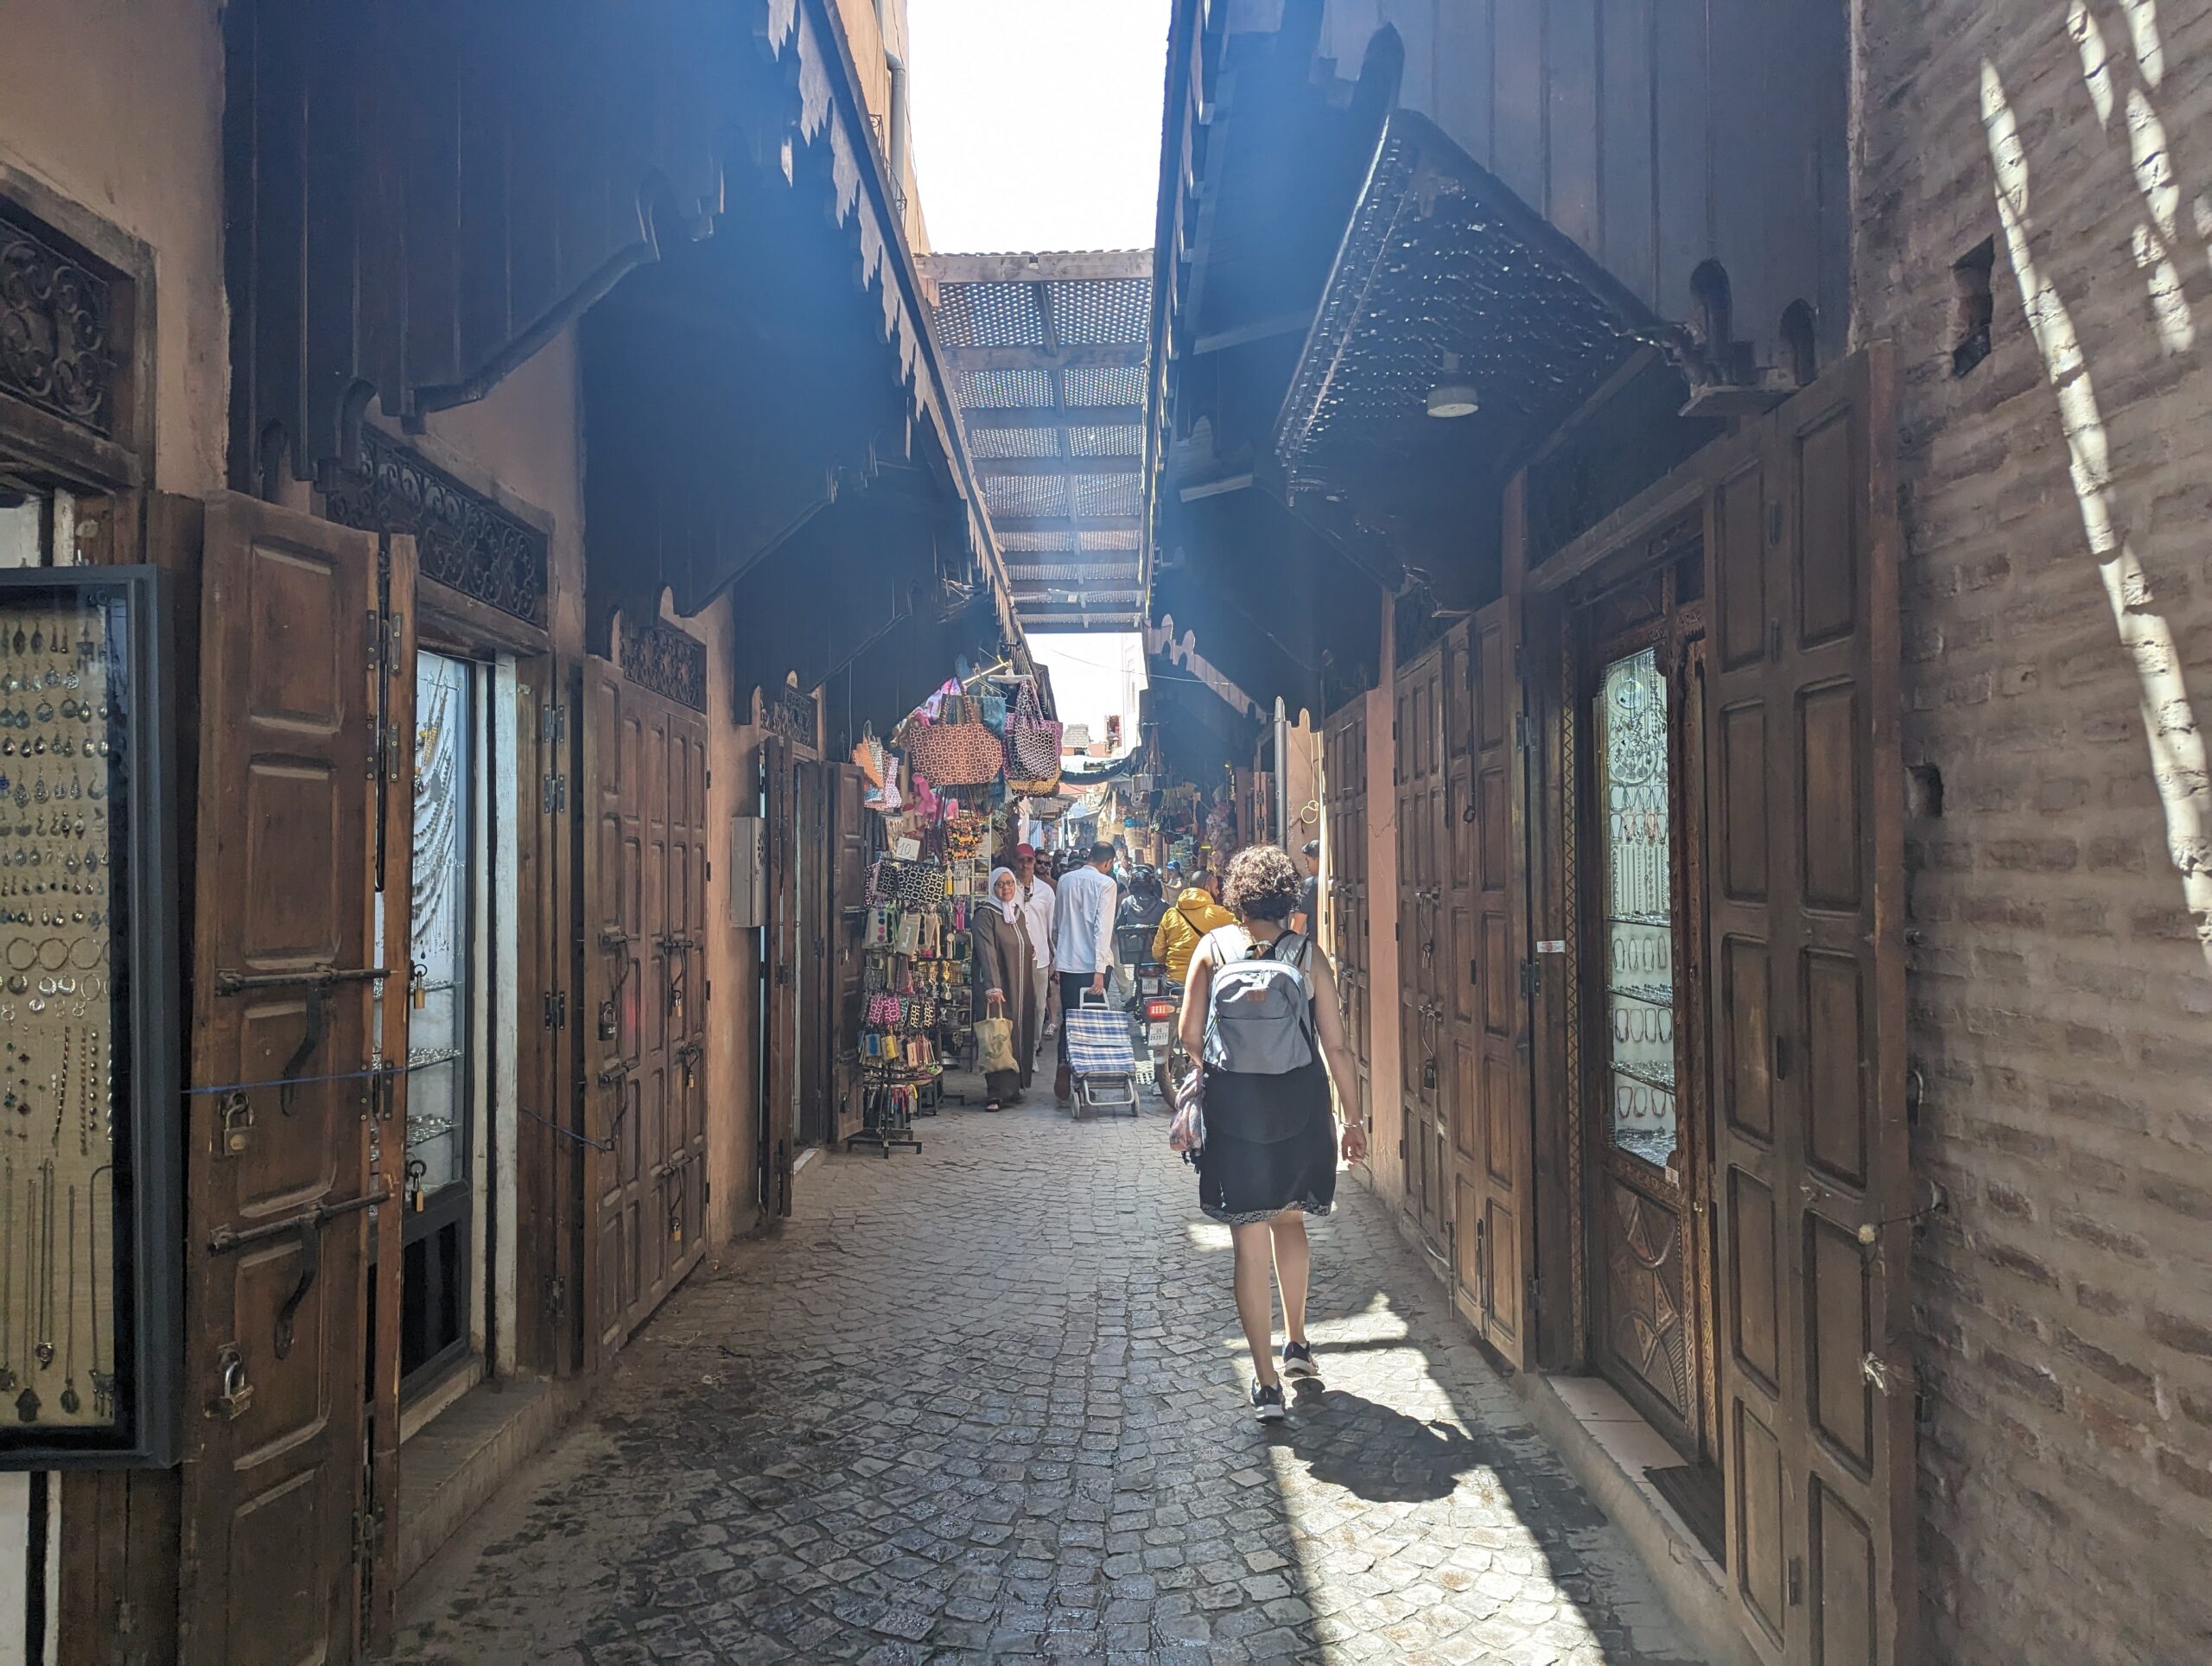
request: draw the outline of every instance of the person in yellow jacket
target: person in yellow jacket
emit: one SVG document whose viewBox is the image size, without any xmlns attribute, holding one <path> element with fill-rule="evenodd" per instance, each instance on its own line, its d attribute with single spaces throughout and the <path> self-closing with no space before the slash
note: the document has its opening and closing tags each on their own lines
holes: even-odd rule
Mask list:
<svg viewBox="0 0 2212 1666">
<path fill-rule="evenodd" d="M 1191 883 L 1178 894 L 1174 904 L 1162 914 L 1153 939 L 1152 957 L 1166 964 L 1171 978 L 1178 983 L 1184 982 L 1191 957 L 1200 938 L 1211 931 L 1235 923 L 1235 918 L 1217 901 L 1211 876 L 1202 873 L 1193 875 Z"/>
</svg>

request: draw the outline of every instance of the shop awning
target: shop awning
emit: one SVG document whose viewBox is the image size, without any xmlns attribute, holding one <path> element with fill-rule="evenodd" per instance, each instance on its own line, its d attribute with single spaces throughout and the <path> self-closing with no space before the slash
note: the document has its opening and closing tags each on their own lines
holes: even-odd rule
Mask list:
<svg viewBox="0 0 2212 1666">
<path fill-rule="evenodd" d="M 1440 595 L 1463 595 L 1482 577 L 1465 572 L 1465 531 L 1516 467 L 1659 331 L 1656 319 L 1595 261 L 1422 116 L 1400 108 L 1385 123 L 1276 423 L 1273 448 L 1294 507 L 1346 544 L 1424 567 Z M 1473 406 L 1456 417 L 1430 415 L 1432 399 Z"/>
</svg>

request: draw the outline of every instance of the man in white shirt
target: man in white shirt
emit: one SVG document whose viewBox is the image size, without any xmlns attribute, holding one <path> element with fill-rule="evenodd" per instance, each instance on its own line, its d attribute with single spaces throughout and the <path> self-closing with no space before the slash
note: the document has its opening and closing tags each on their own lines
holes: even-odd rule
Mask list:
<svg viewBox="0 0 2212 1666">
<path fill-rule="evenodd" d="M 1052 976 L 1055 914 L 1055 889 L 1038 871 L 1038 852 L 1026 842 L 1013 848 L 1011 864 L 1018 886 L 1017 906 L 1023 914 L 1035 957 L 1032 999 L 1040 1021 L 1038 1028 L 1040 1041 L 1052 1033 L 1051 1021 L 1058 1005 L 1047 999 Z"/>
<path fill-rule="evenodd" d="M 1071 1073 L 1066 1048 L 1065 1013 L 1077 1005 L 1086 990 L 1104 995 L 1113 959 L 1112 938 L 1120 891 L 1109 872 L 1114 857 L 1112 844 L 1101 842 L 1090 846 L 1084 862 L 1063 876 L 1055 900 L 1054 958 L 1063 1021 L 1055 1087 L 1059 1103 L 1067 1104 L 1071 1086 Z"/>
</svg>

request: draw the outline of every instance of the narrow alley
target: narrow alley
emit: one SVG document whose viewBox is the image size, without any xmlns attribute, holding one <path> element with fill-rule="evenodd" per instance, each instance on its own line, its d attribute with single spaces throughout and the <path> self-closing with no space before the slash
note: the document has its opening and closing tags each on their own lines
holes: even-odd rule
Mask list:
<svg viewBox="0 0 2212 1666">
<path fill-rule="evenodd" d="M 1091 1660 L 1386 1660 L 1590 1665 L 1684 1659 L 1648 1580 L 1452 1319 L 1440 1291 L 1370 1192 L 1349 1183 L 1314 1232 L 1313 1326 L 1325 1387 L 1306 1386 L 1287 1423 L 1264 1429 L 1244 1408 L 1249 1371 L 1229 1298 L 1227 1233 L 1198 1215 L 1191 1172 L 1165 1150 L 1163 1116 L 1070 1122 L 1045 1107 L 997 1116 L 952 1107 L 922 1127 L 919 1166 L 854 1154 L 809 1167 L 790 1222 L 689 1285 L 626 1351 L 583 1418 L 497 1498 L 425 1574 L 397 1658 L 422 1663 L 905 1661 L 1034 1655 Z"/>
</svg>

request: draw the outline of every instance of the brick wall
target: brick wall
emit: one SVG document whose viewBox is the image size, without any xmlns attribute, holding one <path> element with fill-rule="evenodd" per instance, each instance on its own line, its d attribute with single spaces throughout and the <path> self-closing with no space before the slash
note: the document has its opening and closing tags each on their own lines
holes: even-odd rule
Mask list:
<svg viewBox="0 0 2212 1666">
<path fill-rule="evenodd" d="M 1928 1225 L 1917 1265 L 1926 1409 L 1920 1447 L 1927 1658 L 1960 1663 L 2212 1659 L 2212 976 L 2174 849 L 2192 862 L 2205 852 L 2192 817 L 2208 810 L 2198 716 L 2212 716 L 2212 3 L 2196 0 L 1861 0 L 1857 336 L 1891 336 L 1899 350 L 1907 763 L 1941 773 L 1941 815 L 1923 801 L 1910 822 L 1912 1054 L 1924 1082 L 1915 1152 L 1949 1203 Z M 1990 356 L 1955 378 L 1955 262 L 1987 237 L 1995 241 Z"/>
</svg>

